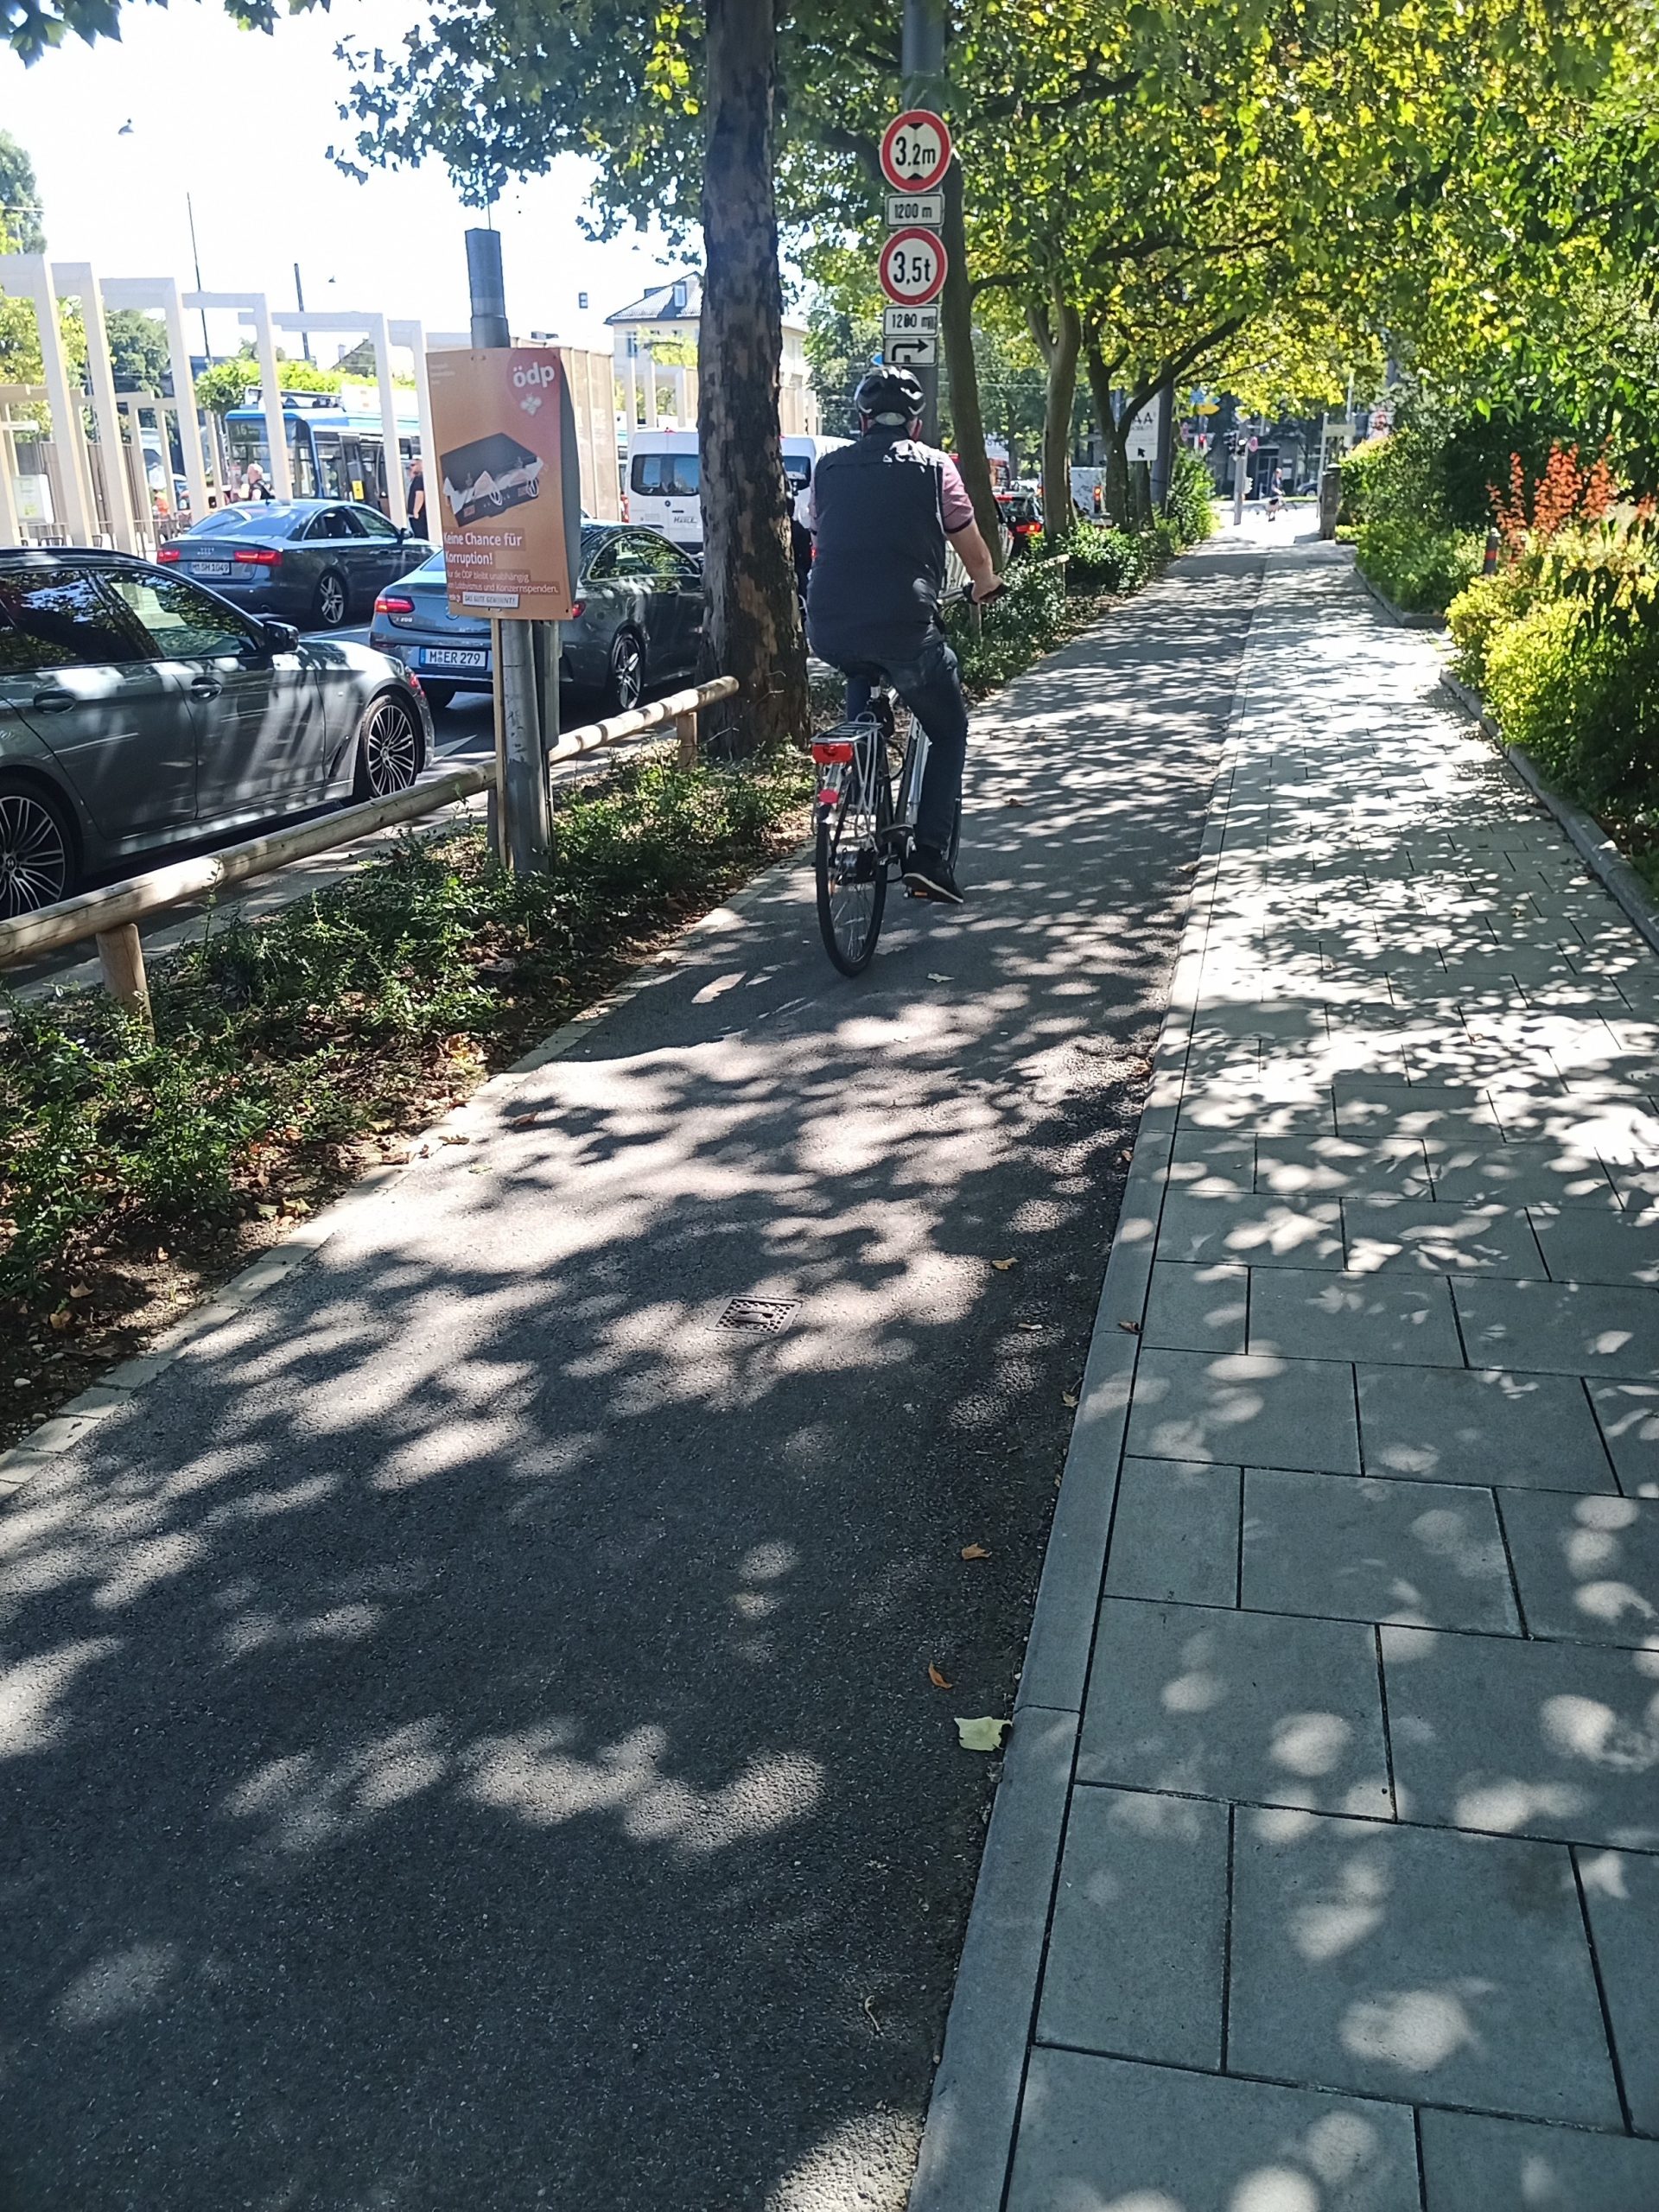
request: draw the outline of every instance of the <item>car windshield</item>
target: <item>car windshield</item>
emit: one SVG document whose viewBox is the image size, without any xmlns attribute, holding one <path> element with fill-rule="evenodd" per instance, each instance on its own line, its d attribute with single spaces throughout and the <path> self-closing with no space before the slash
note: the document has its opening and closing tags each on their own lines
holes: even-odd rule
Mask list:
<svg viewBox="0 0 1659 2212">
<path fill-rule="evenodd" d="M 309 518 L 314 508 L 296 503 L 255 502 L 210 512 L 182 535 L 191 538 L 245 535 L 270 537 L 286 537 Z"/>
</svg>

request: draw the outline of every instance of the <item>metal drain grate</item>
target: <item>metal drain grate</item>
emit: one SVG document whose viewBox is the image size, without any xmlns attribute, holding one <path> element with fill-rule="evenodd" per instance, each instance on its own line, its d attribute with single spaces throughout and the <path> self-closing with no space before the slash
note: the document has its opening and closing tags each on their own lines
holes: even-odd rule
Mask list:
<svg viewBox="0 0 1659 2212">
<path fill-rule="evenodd" d="M 798 1300 L 782 1300 L 741 1297 L 732 1300 L 721 1316 L 717 1325 L 719 1328 L 776 1333 L 783 1330 L 801 1303 Z"/>
</svg>

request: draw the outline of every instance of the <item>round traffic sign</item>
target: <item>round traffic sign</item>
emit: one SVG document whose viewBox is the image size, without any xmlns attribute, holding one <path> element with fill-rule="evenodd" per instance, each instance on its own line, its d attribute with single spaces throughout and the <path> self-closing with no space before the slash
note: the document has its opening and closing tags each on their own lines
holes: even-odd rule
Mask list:
<svg viewBox="0 0 1659 2212">
<path fill-rule="evenodd" d="M 952 143 L 948 127 L 942 118 L 927 111 L 912 110 L 899 116 L 888 125 L 881 142 L 880 159 L 884 175 L 895 192 L 930 191 L 942 181 L 951 158 Z"/>
<path fill-rule="evenodd" d="M 890 300 L 906 306 L 924 305 L 937 299 L 944 286 L 948 265 L 944 250 L 937 234 L 922 227 L 910 227 L 892 233 L 887 240 L 880 253 L 878 274 L 883 290 Z"/>
</svg>

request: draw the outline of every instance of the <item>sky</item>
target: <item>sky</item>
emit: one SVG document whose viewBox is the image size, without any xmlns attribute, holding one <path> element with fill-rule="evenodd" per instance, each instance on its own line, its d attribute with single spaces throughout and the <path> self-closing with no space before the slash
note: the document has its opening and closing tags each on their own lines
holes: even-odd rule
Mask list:
<svg viewBox="0 0 1659 2212">
<path fill-rule="evenodd" d="M 331 9 L 281 22 L 271 36 L 236 30 L 217 0 L 175 0 L 170 7 L 125 7 L 121 42 L 70 43 L 29 68 L 0 48 L 0 124 L 25 146 L 35 164 L 51 257 L 92 262 L 99 276 L 174 276 L 194 289 L 186 193 L 193 197 L 203 289 L 264 290 L 277 308 L 294 306 L 294 262 L 300 262 L 308 309 L 382 310 L 441 332 L 465 331 L 468 316 L 463 232 L 485 219 L 459 204 L 441 167 L 377 174 L 361 186 L 334 168 L 325 150 L 350 132 L 337 115 L 347 74 L 333 51 L 341 36 L 367 36 L 387 46 L 421 13 L 414 0 L 333 0 Z M 567 157 L 549 175 L 512 188 L 497 209 L 509 315 L 516 336 L 540 330 L 610 351 L 602 318 L 682 266 L 660 239 L 632 234 L 601 246 L 585 241 L 577 225 L 588 188 L 586 165 Z M 239 334 L 233 315 L 209 317 L 213 351 L 235 352 Z M 333 339 L 313 342 L 319 359 L 335 358 Z"/>
</svg>

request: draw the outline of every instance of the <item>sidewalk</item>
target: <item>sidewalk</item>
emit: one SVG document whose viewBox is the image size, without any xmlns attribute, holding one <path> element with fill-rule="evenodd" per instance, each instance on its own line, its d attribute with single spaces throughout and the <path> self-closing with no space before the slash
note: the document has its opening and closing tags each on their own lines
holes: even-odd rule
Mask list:
<svg viewBox="0 0 1659 2212">
<path fill-rule="evenodd" d="M 1435 688 L 1434 646 L 1386 622 L 1335 550 L 1306 543 L 1272 555 L 1254 622 L 1183 955 L 1104 1291 L 911 2212 L 1655 2212 L 1659 2190 L 1659 968 L 1557 830 Z"/>
</svg>

